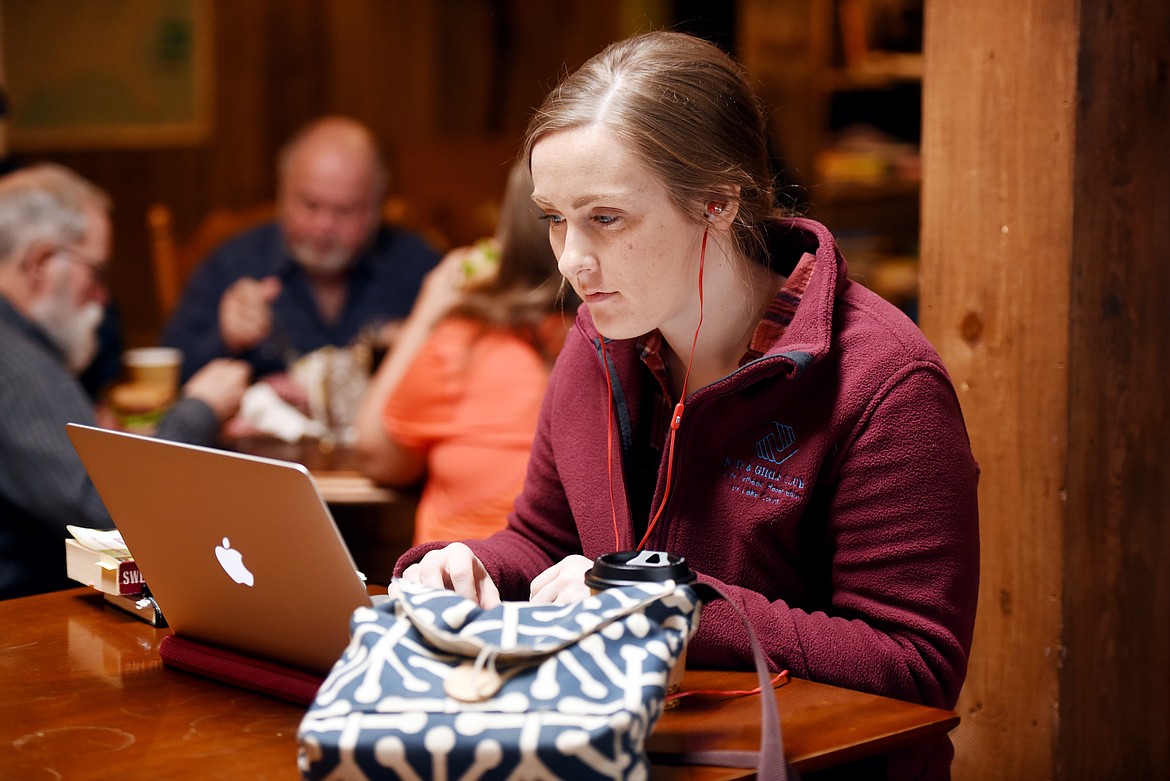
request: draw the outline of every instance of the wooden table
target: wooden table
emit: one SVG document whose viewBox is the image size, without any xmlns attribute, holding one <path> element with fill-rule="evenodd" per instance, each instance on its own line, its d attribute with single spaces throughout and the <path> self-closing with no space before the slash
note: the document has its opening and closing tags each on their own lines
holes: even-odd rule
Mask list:
<svg viewBox="0 0 1170 781">
<path fill-rule="evenodd" d="M 162 667 L 156 648 L 167 630 L 156 629 L 105 605 L 99 593 L 81 589 L 0 602 L 0 777 L 29 781 L 108 779 L 283 779 L 298 779 L 295 733 L 304 708 Z M 788 758 L 801 772 L 907 746 L 950 730 L 959 720 L 954 713 L 794 679 L 777 691 Z M 754 696 L 730 699 L 687 697 L 664 715 L 651 739 L 651 750 L 674 751 L 702 748 L 753 749 L 758 745 L 759 703 Z M 750 771 L 704 767 L 655 767 L 651 778 L 684 781 L 710 781 L 751 777 Z M 687 671 L 683 688 L 754 688 L 755 674 Z"/>
<path fill-rule="evenodd" d="M 291 443 L 269 436 L 257 435 L 238 437 L 224 443 L 224 447 L 241 453 L 303 464 L 312 474 L 322 495 L 330 505 L 384 505 L 398 502 L 411 492 L 400 491 L 377 485 L 360 471 L 356 454 L 351 447 L 333 446 L 311 439 Z"/>
</svg>

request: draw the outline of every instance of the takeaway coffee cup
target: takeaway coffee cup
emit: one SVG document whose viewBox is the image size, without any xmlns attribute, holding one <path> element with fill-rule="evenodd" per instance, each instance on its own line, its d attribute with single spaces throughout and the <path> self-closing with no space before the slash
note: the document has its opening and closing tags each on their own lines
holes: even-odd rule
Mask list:
<svg viewBox="0 0 1170 781">
<path fill-rule="evenodd" d="M 659 551 L 625 551 L 601 555 L 596 558 L 592 567 L 586 574 L 584 583 L 595 592 L 614 587 L 672 580 L 679 584 L 689 584 L 697 578 L 683 557 Z"/>
<path fill-rule="evenodd" d="M 693 583 L 697 578 L 683 557 L 659 551 L 626 551 L 602 555 L 596 558 L 592 567 L 585 575 L 585 584 L 595 593 L 608 588 L 656 582 L 673 581 L 679 585 Z M 668 680 L 667 694 L 673 694 L 681 690 L 681 681 L 686 659 L 686 649 L 685 645 Z M 668 700 L 665 707 L 671 707 L 678 700 Z"/>
<path fill-rule="evenodd" d="M 129 349 L 123 354 L 123 362 L 128 379 L 131 383 L 165 388 L 172 399 L 177 396 L 182 356 L 181 351 L 175 348 L 157 347 Z"/>
<path fill-rule="evenodd" d="M 108 397 L 110 407 L 122 430 L 143 434 L 153 434 L 162 418 L 177 398 L 180 374 L 181 352 L 175 348 L 133 348 L 124 352 L 123 361 L 126 381 L 119 383 L 110 389 Z"/>
</svg>

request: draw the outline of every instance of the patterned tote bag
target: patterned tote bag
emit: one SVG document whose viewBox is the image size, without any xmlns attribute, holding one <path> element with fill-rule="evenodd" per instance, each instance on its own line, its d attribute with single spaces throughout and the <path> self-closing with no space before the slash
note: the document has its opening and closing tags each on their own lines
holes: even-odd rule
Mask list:
<svg viewBox="0 0 1170 781">
<path fill-rule="evenodd" d="M 300 770 L 307 779 L 586 779 L 646 779 L 650 768 L 643 743 L 661 714 L 670 676 L 697 624 L 701 602 L 694 587 L 667 582 L 609 588 L 576 604 L 561 606 L 506 602 L 488 611 L 452 592 L 401 581 L 401 596 L 371 608 L 358 608 L 351 621 L 351 642 L 322 685 L 298 730 Z"/>
</svg>

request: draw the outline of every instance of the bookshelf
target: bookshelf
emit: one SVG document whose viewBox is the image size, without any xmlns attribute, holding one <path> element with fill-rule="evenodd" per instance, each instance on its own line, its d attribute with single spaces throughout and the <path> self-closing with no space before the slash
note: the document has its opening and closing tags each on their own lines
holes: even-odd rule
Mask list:
<svg viewBox="0 0 1170 781">
<path fill-rule="evenodd" d="M 849 261 L 851 275 L 915 316 L 916 312 L 922 82 L 922 0 L 740 0 L 740 56 L 770 110 L 773 134 L 786 179 L 804 188 L 802 203 L 807 214 L 825 223 L 836 234 Z"/>
</svg>

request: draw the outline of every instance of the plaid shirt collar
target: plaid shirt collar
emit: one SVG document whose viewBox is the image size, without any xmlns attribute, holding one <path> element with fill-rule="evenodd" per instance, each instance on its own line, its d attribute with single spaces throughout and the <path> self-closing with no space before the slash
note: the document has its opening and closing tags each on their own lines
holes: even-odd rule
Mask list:
<svg viewBox="0 0 1170 781">
<path fill-rule="evenodd" d="M 815 256 L 806 252 L 771 302 L 757 326 L 746 350 L 738 364 L 742 366 L 763 356 L 785 333 L 805 292 L 815 265 Z M 637 344 L 641 360 L 656 378 L 663 390 L 669 387 L 663 345 L 664 339 L 658 329 L 638 338 Z"/>
</svg>

